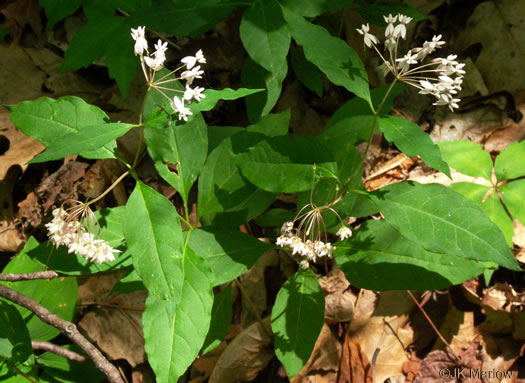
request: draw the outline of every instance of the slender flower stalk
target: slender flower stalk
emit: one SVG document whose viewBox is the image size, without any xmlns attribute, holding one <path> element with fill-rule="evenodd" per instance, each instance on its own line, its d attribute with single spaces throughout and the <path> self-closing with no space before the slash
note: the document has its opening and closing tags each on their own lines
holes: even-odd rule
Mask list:
<svg viewBox="0 0 525 383">
<path fill-rule="evenodd" d="M 190 88 L 195 79 L 201 79 L 204 72 L 197 63 L 202 64 L 206 63 L 206 59 L 203 54 L 202 50 L 198 50 L 194 56 L 187 56 L 181 59 L 181 65 L 173 71 L 159 79 L 155 80 L 156 73 L 163 68 L 166 60 L 167 42 L 163 42 L 159 39 L 154 46 L 155 50 L 150 54 L 147 41 L 145 38 L 145 27 L 139 27 L 136 29 L 131 28 L 131 37 L 135 40 L 134 53 L 140 58 L 142 70 L 146 79 L 148 86 L 156 90 L 164 97 L 170 101 L 170 105 L 174 111 L 178 114 L 178 119 L 187 121 L 192 112 L 186 107 L 185 102 L 190 105 L 193 99 L 198 102 L 206 96 L 203 94 L 204 88 L 198 87 Z M 161 85 L 181 80 L 186 81 L 185 90 L 177 90 Z M 185 70 L 178 77 L 170 78 L 170 76 L 185 68 Z M 180 97 L 174 96 L 170 96 L 165 92 L 172 92 L 181 93 Z"/>
<path fill-rule="evenodd" d="M 434 36 L 431 41 L 425 41 L 421 47 L 412 48 L 402 57 L 398 57 L 398 45 L 400 40 L 406 38 L 406 25 L 413 21 L 410 17 L 399 14 L 395 16 L 389 15 L 384 17 L 386 23 L 384 48 L 387 54 L 382 54 L 378 48 L 379 40 L 369 32 L 368 23 L 356 31 L 363 36 L 365 45 L 376 51 L 383 61 L 386 73 L 391 72 L 397 80 L 406 83 L 419 89 L 419 94 L 431 94 L 438 100 L 432 105 L 448 105 L 452 111 L 459 106 L 460 99 L 456 98 L 462 84 L 465 73 L 463 69 L 465 64 L 456 61 L 457 55 L 450 55 L 445 58 L 438 58 L 425 63 L 426 57 L 445 44 L 441 35 Z"/>
<path fill-rule="evenodd" d="M 276 244 L 281 247 L 290 247 L 293 255 L 299 254 L 302 258 L 299 264 L 301 268 L 306 269 L 309 267 L 311 262 L 316 263 L 322 260 L 326 263 L 326 258 L 331 259 L 336 248 L 329 242 L 323 217 L 323 212 L 330 211 L 338 217 L 341 223 L 341 226 L 336 234 L 341 240 L 348 238 L 352 235 L 351 229 L 347 227 L 337 212 L 331 207 L 341 200 L 338 198 L 324 206 L 318 206 L 313 203 L 313 184 L 312 186 L 309 203 L 300 209 L 293 221 L 286 222 L 282 225 L 281 234 L 277 239 Z M 314 182 L 315 180 L 315 166 L 314 168 Z"/>
</svg>

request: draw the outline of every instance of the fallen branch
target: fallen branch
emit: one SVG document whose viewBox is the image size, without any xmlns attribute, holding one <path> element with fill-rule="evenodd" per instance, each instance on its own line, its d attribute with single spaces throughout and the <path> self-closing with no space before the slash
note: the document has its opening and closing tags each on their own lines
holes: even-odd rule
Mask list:
<svg viewBox="0 0 525 383">
<path fill-rule="evenodd" d="M 124 382 L 117 368 L 106 359 L 103 354 L 80 333 L 75 325 L 51 313 L 36 301 L 18 292 L 3 285 L 0 285 L 0 296 L 29 310 L 39 317 L 43 322 L 52 326 L 58 329 L 74 343 L 78 345 L 95 364 L 97 368 L 105 374 L 109 382 L 114 383 L 124 383 Z"/>
<path fill-rule="evenodd" d="M 57 355 L 62 356 L 68 359 L 79 362 L 85 362 L 87 361 L 86 357 L 75 352 L 64 348 L 49 342 L 31 341 L 33 350 L 41 350 L 51 352 Z"/>
<path fill-rule="evenodd" d="M 47 270 L 49 271 L 44 271 L 29 273 L 12 273 L 0 274 L 0 281 L 5 281 L 12 282 L 28 280 L 47 279 L 53 279 L 61 276 L 53 270 Z"/>
</svg>

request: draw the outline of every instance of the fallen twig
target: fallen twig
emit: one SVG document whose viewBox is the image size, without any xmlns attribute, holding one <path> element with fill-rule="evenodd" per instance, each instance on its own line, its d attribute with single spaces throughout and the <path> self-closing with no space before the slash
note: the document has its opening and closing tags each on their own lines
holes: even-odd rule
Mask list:
<svg viewBox="0 0 525 383">
<path fill-rule="evenodd" d="M 49 342 L 31 341 L 33 350 L 42 350 L 47 351 L 74 361 L 81 362 L 85 362 L 87 361 L 86 357 L 75 352 L 64 348 Z"/>
<path fill-rule="evenodd" d="M 5 281 L 12 282 L 28 280 L 47 279 L 53 279 L 61 276 L 54 271 L 50 270 L 46 270 L 48 271 L 44 271 L 29 273 L 12 273 L 0 274 L 0 281 Z"/>
<path fill-rule="evenodd" d="M 82 335 L 74 324 L 63 319 L 55 315 L 50 312 L 36 301 L 18 292 L 3 285 L 0 285 L 0 296 L 29 310 L 39 317 L 43 322 L 57 328 L 73 342 L 79 346 L 93 361 L 98 369 L 105 374 L 109 382 L 114 383 L 122 383 L 124 382 L 119 372 L 114 365 L 109 362 L 101 352 Z"/>
</svg>

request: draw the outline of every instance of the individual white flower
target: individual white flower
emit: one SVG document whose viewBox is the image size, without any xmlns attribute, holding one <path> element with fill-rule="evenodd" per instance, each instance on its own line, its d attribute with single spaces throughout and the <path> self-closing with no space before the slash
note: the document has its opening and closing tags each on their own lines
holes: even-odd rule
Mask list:
<svg viewBox="0 0 525 383">
<path fill-rule="evenodd" d="M 299 265 L 301 268 L 301 269 L 305 270 L 309 268 L 309 264 L 308 260 L 304 259 L 300 261 Z"/>
<path fill-rule="evenodd" d="M 292 242 L 292 237 L 282 235 L 277 238 L 276 245 L 283 247 L 286 246 L 291 246 Z"/>
<path fill-rule="evenodd" d="M 190 109 L 184 106 L 184 100 L 183 98 L 179 99 L 176 95 L 175 97 L 174 95 L 172 103 L 171 101 L 171 106 L 174 111 L 178 113 L 179 117 L 179 120 L 183 119 L 181 120 L 187 121 L 189 115 L 193 115 Z"/>
<path fill-rule="evenodd" d="M 184 93 L 184 99 L 188 101 L 190 101 L 194 98 L 197 102 L 199 101 L 203 98 L 205 98 L 205 95 L 203 94 L 204 88 L 202 87 L 198 87 L 192 88 L 188 85 L 186 85 L 186 89 Z"/>
<path fill-rule="evenodd" d="M 195 66 L 197 67 L 194 67 L 190 70 L 182 72 L 180 76 L 180 79 L 186 80 L 187 84 L 187 85 L 191 85 L 194 79 L 197 78 L 199 79 L 203 77 L 201 75 L 205 72 L 201 70 L 200 71 L 200 66 Z"/>
<path fill-rule="evenodd" d="M 398 64 L 398 68 L 401 72 L 405 72 L 408 71 L 410 65 L 418 64 L 417 63 L 417 59 L 418 55 L 417 54 L 413 54 L 411 50 L 409 50 L 405 56 L 401 58 L 395 59 Z"/>
<path fill-rule="evenodd" d="M 407 38 L 406 37 L 406 26 L 412 19 L 413 18 L 403 15 L 399 14 L 398 16 L 398 20 L 399 24 L 395 26 L 393 33 L 393 37 L 397 38 L 401 37 L 403 39 Z"/>
<path fill-rule="evenodd" d="M 144 59 L 145 63 L 154 71 L 156 72 L 162 69 L 164 66 L 165 57 L 159 56 L 160 57 L 155 56 L 154 58 L 147 56 Z"/>
<path fill-rule="evenodd" d="M 363 24 L 361 29 L 357 29 L 357 32 L 364 36 L 364 42 L 367 47 L 371 48 L 373 45 L 378 44 L 379 40 L 373 35 L 369 33 L 369 24 L 363 25 L 365 24 Z"/>
<path fill-rule="evenodd" d="M 394 28 L 394 24 L 396 21 L 398 16 L 392 16 L 390 13 L 387 18 L 387 16 L 383 16 L 386 23 L 387 23 L 387 27 L 385 31 L 385 36 L 387 39 L 393 37 Z"/>
<path fill-rule="evenodd" d="M 143 55 L 144 51 L 148 52 L 148 46 L 147 42 L 145 38 L 145 27 L 143 26 L 144 27 L 139 27 L 136 29 L 131 28 L 131 35 L 134 40 L 135 40 L 134 53 L 136 55 Z"/>
<path fill-rule="evenodd" d="M 202 50 L 199 49 L 196 53 L 195 56 L 187 56 L 180 60 L 184 64 L 185 64 L 187 69 L 189 70 L 193 68 L 197 62 L 200 63 L 206 63 L 206 60 L 203 54 Z"/>
<path fill-rule="evenodd" d="M 336 236 L 338 236 L 342 242 L 344 240 L 347 238 L 350 238 L 352 235 L 352 230 L 349 228 L 345 226 L 341 226 L 337 232 L 336 231 Z"/>
</svg>

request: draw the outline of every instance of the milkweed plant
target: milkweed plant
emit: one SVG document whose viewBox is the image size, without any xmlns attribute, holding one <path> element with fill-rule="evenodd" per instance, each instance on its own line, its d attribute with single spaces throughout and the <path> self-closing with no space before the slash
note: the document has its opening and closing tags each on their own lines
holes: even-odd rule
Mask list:
<svg viewBox="0 0 525 383">
<path fill-rule="evenodd" d="M 352 286 L 374 290 L 426 290 L 446 288 L 501 267 L 521 271 L 499 227 L 489 219 L 479 201 L 474 201 L 442 185 L 401 182 L 368 192 L 362 182 L 363 168 L 374 134 L 378 132 L 408 156 L 418 156 L 424 163 L 450 177 L 450 169 L 439 148 L 415 123 L 388 114 L 402 83 L 417 88 L 422 97 L 434 96 L 434 105 L 460 109 L 460 93 L 465 70 L 455 55 L 430 57 L 446 44 L 441 35 L 401 53 L 412 17 L 402 14 L 384 16 L 385 38 L 381 43 L 366 23 L 355 32 L 363 36 L 364 47 L 352 47 L 311 20 L 334 7 L 328 0 L 318 7 L 297 8 L 274 0 L 247 5 L 238 30 L 246 53 L 241 89 L 205 89 L 207 59 L 202 49 L 175 64 L 167 59 L 168 41 L 157 40 L 151 49 L 145 25 L 122 25 L 122 44 L 130 50 L 122 55 L 123 65 L 108 55 L 110 74 L 131 69 L 142 73 L 148 88 L 137 123 L 111 122 L 105 112 L 77 97 L 43 98 L 8 106 L 13 123 L 23 132 L 41 142 L 47 149 L 32 159 L 30 164 L 62 159 L 75 154 L 88 160 L 117 159 L 125 169 L 112 185 L 95 199 L 84 201 L 57 201 L 46 225 L 48 241 L 29 240 L 22 251 L 5 267 L 2 276 L 52 271 L 55 281 L 53 298 L 35 295 L 36 301 L 67 322 L 73 320 L 77 301 L 75 277 L 119 270 L 126 276 L 114 287 L 123 293 L 144 287 L 148 293 L 142 323 L 147 359 L 159 382 L 177 382 L 194 360 L 222 342 L 230 323 L 232 299 L 230 285 L 241 276 L 262 256 L 290 256 L 297 264 L 296 272 L 281 286 L 270 316 L 275 352 L 290 378 L 298 374 L 309 358 L 324 320 L 325 301 L 319 282 L 335 268 L 341 269 Z M 5 300 L 0 307 L 10 332 L 4 332 L 0 358 L 3 373 L 38 378 L 47 360 L 32 352 L 31 341 L 51 341 L 61 330 L 66 336 L 72 327 L 29 320 L 28 311 L 17 306 L 13 291 L 30 294 L 26 286 L 45 282 L 38 280 L 1 283 L 0 294 Z M 337 110 L 318 137 L 305 137 L 289 133 L 290 110 L 272 113 L 287 73 L 293 70 L 305 87 L 321 95 L 322 76 L 347 91 L 350 99 Z M 213 109 L 220 100 L 226 102 L 244 97 L 251 125 L 244 127 L 208 127 L 203 113 Z M 181 209 L 138 176 L 137 167 L 149 157 L 160 177 L 178 193 Z M 379 56 L 388 85 L 370 90 L 367 73 L 357 53 L 358 49 L 371 49 Z M 125 205 L 92 212 L 92 207 L 125 179 L 133 188 Z M 110 381 L 124 381 L 105 356 L 81 345 L 77 338 L 71 337 L 93 360 Z M 131 160 L 122 154 L 115 140 L 132 130 L 138 130 L 140 139 Z M 227 13 L 218 7 L 209 24 L 180 26 L 180 35 L 211 29 Z M 263 241 L 238 229 L 244 225 L 261 228 L 270 241 Z M 84 58 L 72 44 L 64 65 Z M 287 57 L 291 48 L 295 51 L 292 69 L 288 67 Z M 115 77 L 122 90 L 128 89 L 121 76 Z M 355 149 L 359 143 L 366 143 L 363 155 Z M 50 19 L 60 18 L 44 5 Z M 270 17 L 273 23 L 257 23 L 263 17 Z M 142 20 L 137 12 L 129 20 Z M 64 310 L 66 296 L 70 311 Z M 286 195 L 287 205 L 279 202 Z"/>
</svg>

